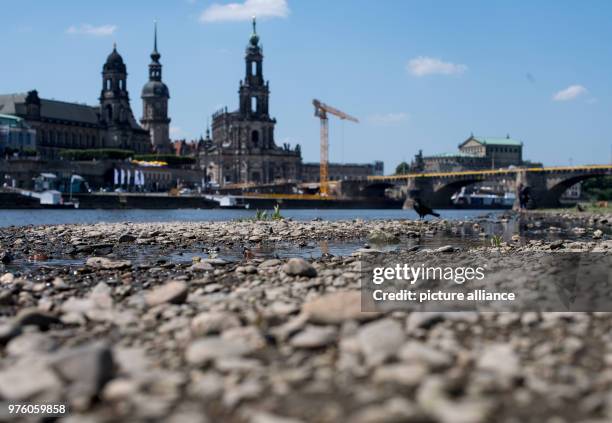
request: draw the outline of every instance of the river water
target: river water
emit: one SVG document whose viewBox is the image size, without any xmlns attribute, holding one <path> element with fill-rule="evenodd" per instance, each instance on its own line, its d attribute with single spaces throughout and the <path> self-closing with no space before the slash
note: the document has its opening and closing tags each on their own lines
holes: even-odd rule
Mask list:
<svg viewBox="0 0 612 423">
<path fill-rule="evenodd" d="M 166 210 L 140 210 L 136 209 L 122 210 L 82 210 L 52 209 L 33 209 L 31 210 L 0 210 L 0 227 L 13 226 L 60 224 L 87 224 L 103 222 L 160 222 L 183 221 L 218 221 L 248 218 L 255 216 L 255 210 L 233 209 L 188 209 Z M 384 209 L 287 209 L 281 211 L 283 217 L 298 220 L 309 220 L 320 218 L 325 220 L 380 219 L 418 219 L 417 214 L 412 210 Z M 438 210 L 442 218 L 450 220 L 462 220 L 499 213 L 502 211 L 480 210 Z"/>
</svg>

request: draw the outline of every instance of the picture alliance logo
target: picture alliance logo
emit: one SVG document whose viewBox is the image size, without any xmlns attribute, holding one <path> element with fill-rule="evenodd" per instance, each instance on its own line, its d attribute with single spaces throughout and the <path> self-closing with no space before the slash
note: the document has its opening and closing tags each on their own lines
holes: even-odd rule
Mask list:
<svg viewBox="0 0 612 423">
<path fill-rule="evenodd" d="M 373 267 L 372 282 L 377 285 L 383 284 L 386 281 L 404 281 L 412 285 L 421 280 L 451 281 L 457 284 L 462 284 L 468 281 L 476 280 L 481 281 L 485 278 L 485 266 L 471 267 L 432 266 L 426 267 L 423 263 L 419 266 L 413 266 L 406 264 L 396 264 L 395 266 L 387 267 Z"/>
</svg>

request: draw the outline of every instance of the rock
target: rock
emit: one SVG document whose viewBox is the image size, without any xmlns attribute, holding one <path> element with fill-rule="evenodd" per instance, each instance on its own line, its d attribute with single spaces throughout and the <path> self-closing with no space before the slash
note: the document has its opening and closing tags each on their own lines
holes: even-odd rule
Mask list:
<svg viewBox="0 0 612 423">
<path fill-rule="evenodd" d="M 505 384 L 511 383 L 519 377 L 521 373 L 521 368 L 519 359 L 511 346 L 507 344 L 495 344 L 485 347 L 477 362 L 477 369 L 489 372 L 493 374 Z"/>
<path fill-rule="evenodd" d="M 60 380 L 53 371 L 48 368 L 42 361 L 32 360 L 25 360 L 15 365 L 9 367 L 0 372 L 0 395 L 4 400 L 23 401 L 32 398 L 41 393 L 56 393 L 61 391 L 62 385 Z"/>
<path fill-rule="evenodd" d="M 103 344 L 93 344 L 61 351 L 51 360 L 51 365 L 61 378 L 71 384 L 71 391 L 73 395 L 77 395 L 80 399 L 84 398 L 89 399 L 101 392 L 107 382 L 113 378 L 115 369 L 113 359 L 113 355 L 109 347 Z"/>
<path fill-rule="evenodd" d="M 61 324 L 60 319 L 56 316 L 50 313 L 41 310 L 36 308 L 29 308 L 25 309 L 18 313 L 15 319 L 14 324 L 19 327 L 28 326 L 35 326 L 42 330 L 48 330 L 51 325 L 57 324 Z"/>
<path fill-rule="evenodd" d="M 373 244 L 396 244 L 400 242 L 400 239 L 396 235 L 386 231 L 380 230 L 374 230 L 369 233 L 368 237 L 368 241 Z"/>
<path fill-rule="evenodd" d="M 38 332 L 26 332 L 12 339 L 6 346 L 6 351 L 9 355 L 14 356 L 36 355 L 37 354 L 46 353 L 50 351 L 56 346 L 56 342 L 51 338 L 45 334 Z"/>
<path fill-rule="evenodd" d="M 313 326 L 312 325 L 306 327 L 303 331 L 295 335 L 290 341 L 290 343 L 293 347 L 307 349 L 324 347 L 334 342 L 337 336 L 337 330 L 333 327 L 325 327 Z"/>
<path fill-rule="evenodd" d="M 593 232 L 593 239 L 601 239 L 603 236 L 603 231 L 599 229 L 598 229 Z"/>
<path fill-rule="evenodd" d="M 240 321 L 235 314 L 227 312 L 203 312 L 194 317 L 191 322 L 191 330 L 193 335 L 202 336 L 213 334 L 218 334 L 227 329 L 240 326 Z"/>
<path fill-rule="evenodd" d="M 207 262 L 202 261 L 194 263 L 191 267 L 190 265 L 189 269 L 190 271 L 195 272 L 205 272 L 214 270 L 213 265 Z"/>
<path fill-rule="evenodd" d="M 14 258 L 10 251 L 2 251 L 4 252 L 0 252 L 0 262 L 6 265 L 11 263 L 14 259 Z"/>
<path fill-rule="evenodd" d="M 123 234 L 118 238 L 118 242 L 121 243 L 130 243 L 136 241 L 137 237 L 133 235 L 129 234 Z"/>
<path fill-rule="evenodd" d="M 0 283 L 4 284 L 8 284 L 13 283 L 13 282 L 15 279 L 14 275 L 11 273 L 6 273 L 0 277 Z"/>
<path fill-rule="evenodd" d="M 191 343 L 186 350 L 185 357 L 188 363 L 199 366 L 205 365 L 219 358 L 238 357 L 249 354 L 254 350 L 247 342 L 237 339 L 227 339 L 215 336 L 211 336 L 197 340 Z"/>
<path fill-rule="evenodd" d="M 389 365 L 384 365 L 376 368 L 372 379 L 377 383 L 393 383 L 408 387 L 414 387 L 418 386 L 427 373 L 427 368 L 421 364 L 393 364 Z"/>
<path fill-rule="evenodd" d="M 395 355 L 405 340 L 405 335 L 401 325 L 396 321 L 390 318 L 385 318 L 367 324 L 360 328 L 357 337 L 362 352 L 366 362 L 369 366 L 373 366 L 381 364 Z"/>
<path fill-rule="evenodd" d="M 146 294 L 145 299 L 148 306 L 153 306 L 165 303 L 179 304 L 184 302 L 186 300 L 188 293 L 188 289 L 186 283 L 182 281 L 170 281 L 163 285 L 155 288 L 150 292 Z"/>
<path fill-rule="evenodd" d="M 132 264 L 130 260 L 112 260 L 107 258 L 101 257 L 91 257 L 87 259 L 86 264 L 88 266 L 96 269 L 111 270 L 120 270 L 130 268 Z"/>
<path fill-rule="evenodd" d="M 361 311 L 361 293 L 358 291 L 340 291 L 327 294 L 309 301 L 303 305 L 302 310 L 308 317 L 309 322 L 324 324 L 339 324 L 348 320 L 369 320 L 378 316 L 378 313 Z"/>
<path fill-rule="evenodd" d="M 295 276 L 316 277 L 317 273 L 316 269 L 307 261 L 301 258 L 291 258 L 283 265 L 282 269 L 284 273 L 291 276 Z"/>
<path fill-rule="evenodd" d="M 248 419 L 249 423 L 303 423 L 303 421 L 296 419 L 287 417 L 283 417 L 265 412 L 256 412 Z"/>
<path fill-rule="evenodd" d="M 450 245 L 444 245 L 446 246 L 442 246 L 434 250 L 434 252 L 439 253 L 451 253 L 457 250 L 456 249 L 454 246 Z"/>
<path fill-rule="evenodd" d="M 248 265 L 244 266 L 239 266 L 234 270 L 238 273 L 247 274 L 253 274 L 257 273 L 257 269 L 255 266 L 251 265 Z"/>
<path fill-rule="evenodd" d="M 422 328 L 426 329 L 444 320 L 445 318 L 445 313 L 441 312 L 411 312 L 407 319 L 406 329 L 409 333 L 417 329 Z"/>
<path fill-rule="evenodd" d="M 371 405 L 361 410 L 352 416 L 348 421 L 359 423 L 387 423 L 414 422 L 423 421 L 419 417 L 419 412 L 416 406 L 405 398 L 401 397 L 394 397 L 381 404 Z"/>
<path fill-rule="evenodd" d="M 281 265 L 281 260 L 277 259 L 269 259 L 264 261 L 257 267 L 263 269 L 271 268 Z"/>
<path fill-rule="evenodd" d="M 450 367 L 452 363 L 452 359 L 450 355 L 445 352 L 435 349 L 423 343 L 415 341 L 409 341 L 401 347 L 398 353 L 398 358 L 409 363 L 423 363 L 433 370 L 437 370 Z"/>
</svg>

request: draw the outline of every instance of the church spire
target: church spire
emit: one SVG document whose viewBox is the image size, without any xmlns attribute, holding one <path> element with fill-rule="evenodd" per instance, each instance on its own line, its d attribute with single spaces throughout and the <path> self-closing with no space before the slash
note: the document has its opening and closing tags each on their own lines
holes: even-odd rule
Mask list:
<svg viewBox="0 0 612 423">
<path fill-rule="evenodd" d="M 152 53 L 151 54 L 151 58 L 154 62 L 158 63 L 161 56 L 158 51 L 157 48 L 157 21 L 154 21 L 154 48 Z"/>
</svg>

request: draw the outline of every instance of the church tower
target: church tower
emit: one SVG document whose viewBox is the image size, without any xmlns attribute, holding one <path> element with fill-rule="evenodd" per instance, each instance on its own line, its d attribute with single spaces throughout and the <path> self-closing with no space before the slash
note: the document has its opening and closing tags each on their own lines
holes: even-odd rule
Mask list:
<svg viewBox="0 0 612 423">
<path fill-rule="evenodd" d="M 104 147 L 132 150 L 138 153 L 145 153 L 150 151 L 150 146 L 147 141 L 146 133 L 138 124 L 134 118 L 130 105 L 127 87 L 127 69 L 122 57 L 118 52 L 115 44 L 103 67 L 102 78 L 103 85 L 100 97 L 100 123 L 106 127 L 106 135 L 103 143 Z"/>
<path fill-rule="evenodd" d="M 243 116 L 247 118 L 259 118 L 264 119 L 269 118 L 268 102 L 269 100 L 269 86 L 268 82 L 264 82 L 263 73 L 263 54 L 262 49 L 259 45 L 259 37 L 256 32 L 256 21 L 253 17 L 252 27 L 253 31 L 246 49 L 245 58 L 245 78 L 241 83 L 239 91 L 240 97 L 240 111 Z"/>
<path fill-rule="evenodd" d="M 151 62 L 149 65 L 149 80 L 143 87 L 141 96 L 143 103 L 143 115 L 141 122 L 144 128 L 149 131 L 153 150 L 158 153 L 170 153 L 172 149 L 169 134 L 168 101 L 170 97 L 168 88 L 162 81 L 162 66 L 159 61 L 161 56 L 157 49 L 157 23 L 155 23 L 154 30 L 154 48 L 151 54 Z"/>
</svg>

